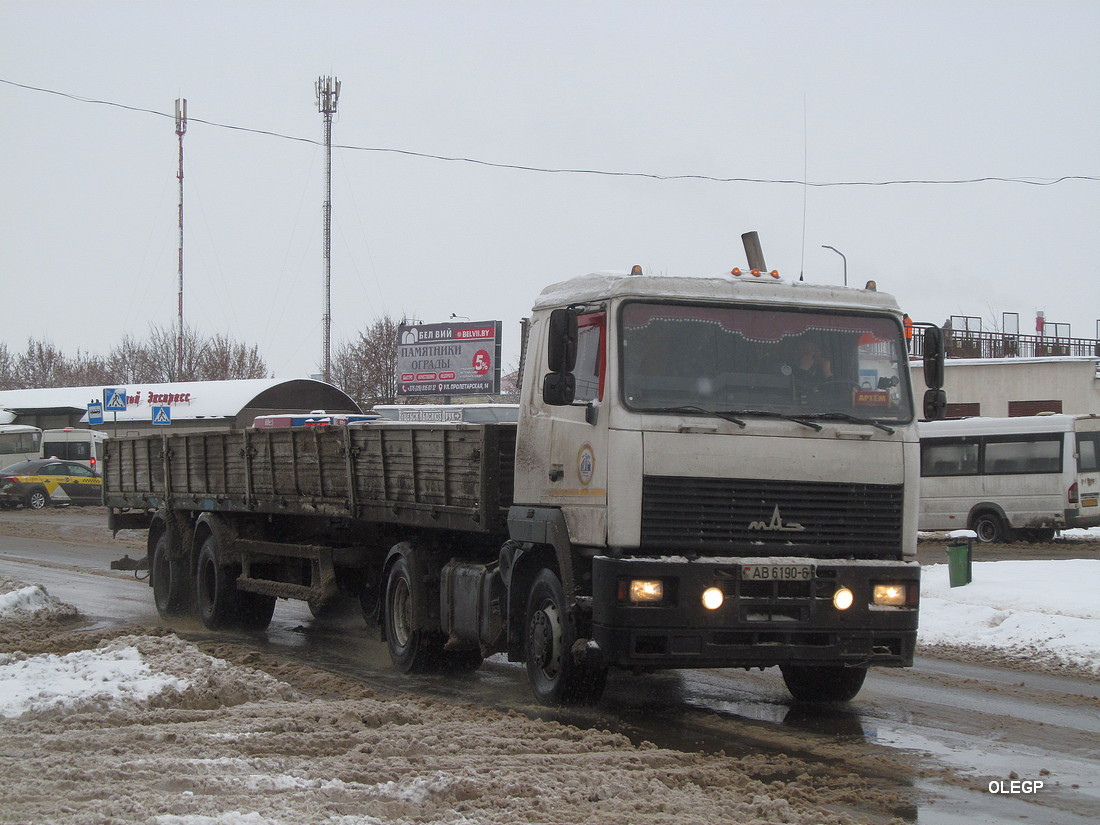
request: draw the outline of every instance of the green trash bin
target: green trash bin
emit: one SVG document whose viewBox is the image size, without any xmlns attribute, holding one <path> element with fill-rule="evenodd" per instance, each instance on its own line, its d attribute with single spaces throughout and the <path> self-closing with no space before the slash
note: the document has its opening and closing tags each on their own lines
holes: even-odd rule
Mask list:
<svg viewBox="0 0 1100 825">
<path fill-rule="evenodd" d="M 961 530 L 950 533 L 946 550 L 948 558 L 949 576 L 949 583 L 952 588 L 966 585 L 972 582 L 972 544 L 976 534 L 969 530 Z"/>
</svg>

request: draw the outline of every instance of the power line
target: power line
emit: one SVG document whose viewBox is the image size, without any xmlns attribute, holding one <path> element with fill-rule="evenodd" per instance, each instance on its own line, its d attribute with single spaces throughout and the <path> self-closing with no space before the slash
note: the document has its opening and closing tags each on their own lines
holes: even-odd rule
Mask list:
<svg viewBox="0 0 1100 825">
<path fill-rule="evenodd" d="M 1065 175 L 1053 178 L 1026 176 L 1009 177 L 1001 176 L 985 176 L 961 179 L 905 179 L 874 181 L 809 181 L 793 179 L 734 177 L 723 177 L 700 174 L 670 174 L 563 167 L 559 168 L 498 162 L 460 156 L 449 156 L 389 147 L 373 147 L 344 144 L 332 144 L 333 148 L 355 151 L 383 153 L 440 161 L 535 173 L 586 175 L 647 179 L 664 181 L 691 180 L 721 183 L 737 183 L 791 185 L 822 188 L 835 187 L 878 187 L 912 185 L 969 185 L 985 183 L 1008 183 L 1038 186 L 1051 186 L 1070 181 L 1100 182 L 1100 176 L 1084 175 Z M 27 85 L 0 78 L 0 83 L 27 90 L 62 97 L 80 102 L 106 106 L 173 119 L 174 114 Z M 325 144 L 315 139 L 289 135 L 273 131 L 216 122 L 189 116 L 188 121 L 213 127 L 272 137 L 320 146 Z"/>
</svg>

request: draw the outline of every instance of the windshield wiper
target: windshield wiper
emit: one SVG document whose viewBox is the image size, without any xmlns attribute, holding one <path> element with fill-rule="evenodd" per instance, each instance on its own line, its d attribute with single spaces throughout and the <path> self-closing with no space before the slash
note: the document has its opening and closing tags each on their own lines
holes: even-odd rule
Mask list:
<svg viewBox="0 0 1100 825">
<path fill-rule="evenodd" d="M 776 411 L 747 409 L 745 410 L 735 410 L 720 411 L 728 415 L 743 416 L 751 416 L 782 419 L 794 422 L 818 431 L 823 429 L 821 426 L 811 421 L 807 420 L 808 416 L 798 416 L 790 415 Z"/>
<path fill-rule="evenodd" d="M 876 420 L 858 417 L 847 413 L 839 412 L 825 412 L 821 413 L 807 414 L 804 418 L 811 419 L 830 419 L 841 420 L 853 423 L 867 425 L 875 427 L 889 434 L 893 434 L 895 432 L 894 428 L 888 426 Z"/>
<path fill-rule="evenodd" d="M 740 417 L 761 417 L 782 419 L 795 422 L 819 432 L 824 428 L 802 416 L 793 416 L 774 411 L 748 409 L 744 410 L 712 410 L 696 406 L 686 405 L 675 407 L 663 408 L 657 411 L 666 412 L 695 412 L 721 418 L 732 422 L 743 428 L 747 425 Z"/>
<path fill-rule="evenodd" d="M 745 422 L 736 417 L 736 414 L 723 411 L 716 411 L 697 406 L 689 405 L 682 406 L 655 408 L 645 412 L 671 412 L 698 413 L 709 416 L 721 418 L 737 425 L 742 428 L 746 426 Z"/>
</svg>

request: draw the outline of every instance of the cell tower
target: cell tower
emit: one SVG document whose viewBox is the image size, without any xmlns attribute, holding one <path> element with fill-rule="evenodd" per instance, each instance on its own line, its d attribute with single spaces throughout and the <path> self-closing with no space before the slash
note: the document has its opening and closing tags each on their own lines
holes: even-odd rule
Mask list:
<svg viewBox="0 0 1100 825">
<path fill-rule="evenodd" d="M 322 366 L 323 380 L 329 383 L 331 375 L 331 138 L 332 118 L 337 108 L 341 84 L 338 79 L 331 77 L 319 77 L 315 84 L 315 89 L 318 108 L 323 115 L 324 127 L 325 161 L 325 194 L 323 208 L 323 343 Z"/>
<path fill-rule="evenodd" d="M 182 380 L 184 364 L 184 196 L 184 159 L 183 140 L 187 125 L 187 99 L 176 99 L 175 104 L 175 118 L 179 160 L 177 173 L 179 194 L 178 205 L 178 228 L 179 234 L 178 257 L 178 318 L 176 368 L 176 380 Z"/>
</svg>

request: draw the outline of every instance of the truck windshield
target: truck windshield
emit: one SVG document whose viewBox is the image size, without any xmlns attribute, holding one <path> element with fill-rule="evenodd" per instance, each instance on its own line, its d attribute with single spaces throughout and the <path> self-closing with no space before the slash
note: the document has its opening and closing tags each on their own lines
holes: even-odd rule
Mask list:
<svg viewBox="0 0 1100 825">
<path fill-rule="evenodd" d="M 671 411 L 688 406 L 714 412 L 730 411 L 807 416 L 838 414 L 876 421 L 907 422 L 913 418 L 906 347 L 899 322 L 889 315 L 831 313 L 764 307 L 670 304 L 636 301 L 625 304 L 620 314 L 621 385 L 625 406 L 636 411 Z"/>
</svg>

